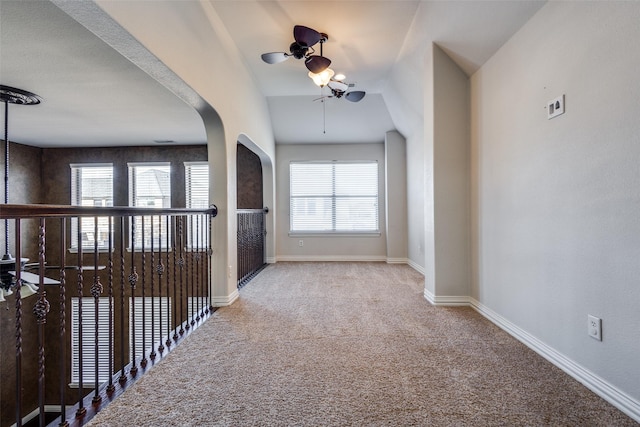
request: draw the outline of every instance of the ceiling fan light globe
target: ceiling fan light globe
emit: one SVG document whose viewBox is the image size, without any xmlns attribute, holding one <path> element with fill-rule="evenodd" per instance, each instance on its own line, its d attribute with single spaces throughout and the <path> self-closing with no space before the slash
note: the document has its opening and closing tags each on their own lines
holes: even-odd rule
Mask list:
<svg viewBox="0 0 640 427">
<path fill-rule="evenodd" d="M 314 82 L 318 86 L 323 87 L 327 85 L 330 81 L 332 76 L 334 75 L 334 70 L 327 68 L 321 72 L 317 73 L 309 72 L 308 75 Z"/>
</svg>

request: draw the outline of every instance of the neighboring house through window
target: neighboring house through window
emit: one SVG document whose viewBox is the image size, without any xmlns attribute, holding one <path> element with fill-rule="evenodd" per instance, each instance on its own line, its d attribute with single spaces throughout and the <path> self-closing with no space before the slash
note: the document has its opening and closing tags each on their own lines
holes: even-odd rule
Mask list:
<svg viewBox="0 0 640 427">
<path fill-rule="evenodd" d="M 144 208 L 171 208 L 171 170 L 169 161 L 160 163 L 128 163 L 129 177 L 129 206 Z M 144 217 L 144 246 L 147 251 L 151 246 L 151 238 L 154 238 L 154 248 L 167 247 L 167 243 L 171 247 L 171 221 L 167 227 L 167 216 L 150 215 Z M 133 247 L 140 250 L 143 245 L 142 234 L 143 217 L 138 215 L 135 219 L 135 241 Z M 151 225 L 153 216 L 153 231 Z"/>
</svg>

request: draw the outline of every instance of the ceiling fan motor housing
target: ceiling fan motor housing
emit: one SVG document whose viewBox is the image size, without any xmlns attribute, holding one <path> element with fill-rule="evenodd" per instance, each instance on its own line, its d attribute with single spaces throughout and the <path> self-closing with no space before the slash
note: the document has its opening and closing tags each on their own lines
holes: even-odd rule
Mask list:
<svg viewBox="0 0 640 427">
<path fill-rule="evenodd" d="M 308 50 L 308 47 L 303 46 L 296 42 L 293 42 L 290 46 L 290 51 L 293 56 L 297 59 L 301 59 L 305 57 Z"/>
</svg>

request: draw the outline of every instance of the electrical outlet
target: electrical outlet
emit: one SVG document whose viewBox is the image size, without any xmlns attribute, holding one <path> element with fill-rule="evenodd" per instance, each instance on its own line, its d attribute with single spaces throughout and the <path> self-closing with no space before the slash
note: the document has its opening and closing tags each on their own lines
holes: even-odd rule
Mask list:
<svg viewBox="0 0 640 427">
<path fill-rule="evenodd" d="M 591 315 L 588 315 L 588 332 L 589 336 L 599 341 L 602 341 L 602 321 L 601 319 Z"/>
<path fill-rule="evenodd" d="M 304 243 L 303 240 L 299 240 L 298 243 L 299 247 L 303 247 Z"/>
<path fill-rule="evenodd" d="M 564 94 L 552 100 L 548 101 L 547 106 L 548 119 L 551 119 L 559 115 L 564 114 L 565 110 Z"/>
</svg>

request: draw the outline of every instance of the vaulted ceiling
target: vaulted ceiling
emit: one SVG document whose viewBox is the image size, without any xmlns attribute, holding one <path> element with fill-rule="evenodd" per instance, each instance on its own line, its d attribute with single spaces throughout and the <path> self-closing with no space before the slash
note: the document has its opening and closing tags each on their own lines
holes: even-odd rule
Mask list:
<svg viewBox="0 0 640 427">
<path fill-rule="evenodd" d="M 407 43 L 437 43 L 470 76 L 544 4 L 540 1 L 455 1 L 377 0 L 355 1 L 247 1 L 209 0 L 267 100 L 277 143 L 308 142 L 381 142 L 386 131 L 395 128 L 384 94 L 400 53 Z M 44 99 L 38 106 L 10 105 L 9 140 L 36 146 L 88 146 L 149 145 L 169 141 L 179 144 L 205 144 L 204 128 L 197 112 L 49 1 L 0 0 L 0 83 L 34 92 Z M 330 36 L 323 46 L 324 55 L 332 60 L 331 68 L 346 75 L 346 82 L 355 84 L 354 90 L 366 91 L 365 99 L 357 103 L 335 98 L 316 100 L 329 93 L 312 84 L 302 60 L 291 59 L 278 64 L 267 64 L 259 57 L 264 52 L 288 51 L 296 24 L 311 27 Z M 407 40 L 411 26 L 422 28 L 420 40 Z M 422 91 L 422 82 L 406 81 L 409 87 Z"/>
</svg>

